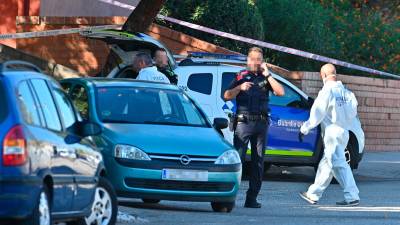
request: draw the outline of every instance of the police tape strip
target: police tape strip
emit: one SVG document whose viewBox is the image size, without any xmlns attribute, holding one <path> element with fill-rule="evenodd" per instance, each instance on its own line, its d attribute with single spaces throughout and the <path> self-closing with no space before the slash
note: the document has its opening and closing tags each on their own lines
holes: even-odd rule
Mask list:
<svg viewBox="0 0 400 225">
<path fill-rule="evenodd" d="M 156 16 L 160 19 L 186 27 L 226 38 L 243 42 L 291 54 L 323 62 L 330 63 L 348 68 L 366 72 L 383 76 L 386 76 L 395 78 L 400 79 L 400 76 L 385 72 L 361 66 L 335 59 L 299 50 L 265 42 L 225 32 L 220 31 L 210 28 L 161 15 Z M 80 28 L 75 28 L 52 30 L 32 32 L 28 32 L 9 34 L 0 34 L 0 39 L 12 39 L 31 38 L 60 35 L 78 33 L 84 31 L 89 31 L 105 29 L 112 29 L 122 27 L 119 25 L 105 25 L 101 26 L 96 26 Z"/>
<path fill-rule="evenodd" d="M 239 41 L 275 50 L 282 52 L 307 58 L 328 63 L 330 63 L 348 68 L 366 72 L 373 74 L 395 78 L 400 79 L 400 76 L 393 74 L 369 68 L 357 65 L 343 61 L 303 51 L 287 47 L 269 43 L 237 35 L 225 32 L 219 31 L 214 29 L 191 23 L 161 15 L 156 16 L 160 19 L 183 26 L 188 27 L 192 29 L 201 31 L 215 35 L 230 39 Z"/>
<path fill-rule="evenodd" d="M 39 37 L 52 36 L 70 34 L 77 33 L 85 31 L 90 31 L 106 29 L 113 29 L 121 27 L 120 25 L 103 25 L 101 26 L 93 26 L 89 27 L 75 28 L 61 29 L 42 31 L 30 32 L 26 32 L 10 34 L 0 34 L 0 40 L 3 39 L 12 39 L 31 38 L 35 38 Z"/>
</svg>

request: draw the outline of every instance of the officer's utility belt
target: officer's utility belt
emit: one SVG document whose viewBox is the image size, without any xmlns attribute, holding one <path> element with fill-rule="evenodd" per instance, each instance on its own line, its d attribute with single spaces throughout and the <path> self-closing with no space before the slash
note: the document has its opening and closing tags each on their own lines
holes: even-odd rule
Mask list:
<svg viewBox="0 0 400 225">
<path fill-rule="evenodd" d="M 264 114 L 246 114 L 240 113 L 236 115 L 237 117 L 237 121 L 240 122 L 254 121 L 267 120 L 267 116 Z"/>
</svg>

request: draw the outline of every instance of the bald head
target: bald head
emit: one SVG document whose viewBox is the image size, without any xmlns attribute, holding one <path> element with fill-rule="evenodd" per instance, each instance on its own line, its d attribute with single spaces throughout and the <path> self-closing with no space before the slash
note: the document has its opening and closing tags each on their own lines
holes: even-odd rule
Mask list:
<svg viewBox="0 0 400 225">
<path fill-rule="evenodd" d="M 322 79 L 332 80 L 336 80 L 336 69 L 334 65 L 332 64 L 325 64 L 325 65 L 321 67 L 320 74 Z"/>
</svg>

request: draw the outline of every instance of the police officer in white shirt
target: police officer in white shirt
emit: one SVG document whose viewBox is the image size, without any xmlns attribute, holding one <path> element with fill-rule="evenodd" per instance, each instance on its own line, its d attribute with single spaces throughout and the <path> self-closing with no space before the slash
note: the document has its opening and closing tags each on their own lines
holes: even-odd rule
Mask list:
<svg viewBox="0 0 400 225">
<path fill-rule="evenodd" d="M 135 57 L 133 61 L 133 70 L 139 73 L 136 79 L 139 80 L 143 80 L 157 82 L 166 83 L 170 84 L 170 82 L 168 78 L 162 73 L 158 71 L 156 66 L 153 66 L 152 60 L 150 55 L 146 53 L 142 52 L 139 52 Z"/>
</svg>

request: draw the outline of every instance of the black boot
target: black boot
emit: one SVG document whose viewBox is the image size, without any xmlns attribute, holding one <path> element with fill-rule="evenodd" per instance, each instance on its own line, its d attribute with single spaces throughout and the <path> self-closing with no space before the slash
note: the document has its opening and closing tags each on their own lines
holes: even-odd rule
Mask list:
<svg viewBox="0 0 400 225">
<path fill-rule="evenodd" d="M 246 208 L 261 208 L 261 203 L 257 202 L 257 200 L 252 198 L 246 198 L 246 200 L 244 206 Z"/>
</svg>

